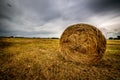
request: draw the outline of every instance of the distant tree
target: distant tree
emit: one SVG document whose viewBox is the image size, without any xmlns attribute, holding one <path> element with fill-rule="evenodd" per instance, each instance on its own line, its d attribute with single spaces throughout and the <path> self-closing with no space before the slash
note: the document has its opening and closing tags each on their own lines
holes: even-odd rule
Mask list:
<svg viewBox="0 0 120 80">
<path fill-rule="evenodd" d="M 14 38 L 14 36 L 10 36 L 10 38 Z"/>
<path fill-rule="evenodd" d="M 120 39 L 120 36 L 117 36 L 118 39 Z"/>
<path fill-rule="evenodd" d="M 58 39 L 60 38 L 54 37 L 50 38 L 53 39 Z"/>
<path fill-rule="evenodd" d="M 115 39 L 113 37 L 109 37 L 110 40 Z"/>
<path fill-rule="evenodd" d="M 114 40 L 118 40 L 118 38 L 114 38 Z"/>
</svg>

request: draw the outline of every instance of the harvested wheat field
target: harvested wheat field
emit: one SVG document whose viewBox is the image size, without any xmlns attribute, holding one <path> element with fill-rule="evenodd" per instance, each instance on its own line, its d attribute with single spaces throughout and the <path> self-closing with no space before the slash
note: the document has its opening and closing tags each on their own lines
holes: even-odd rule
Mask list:
<svg viewBox="0 0 120 80">
<path fill-rule="evenodd" d="M 106 49 L 106 40 L 104 36 L 100 30 L 99 30 L 95 27 L 91 25 L 87 24 L 74 24 L 76 25 L 72 25 L 67 28 L 63 33 L 60 39 L 61 52 L 63 56 L 63 58 L 64 56 L 66 60 L 68 60 L 84 64 L 92 64 L 97 62 L 101 60 L 100 59 L 104 56 L 103 55 Z"/>
<path fill-rule="evenodd" d="M 120 80 L 120 40 L 107 40 L 107 48 L 105 53 L 101 61 L 96 64 L 86 65 L 74 62 L 75 61 L 69 61 L 67 60 L 62 57 L 60 52 L 59 51 L 59 39 L 41 39 L 23 38 L 0 38 L 0 80 Z"/>
</svg>

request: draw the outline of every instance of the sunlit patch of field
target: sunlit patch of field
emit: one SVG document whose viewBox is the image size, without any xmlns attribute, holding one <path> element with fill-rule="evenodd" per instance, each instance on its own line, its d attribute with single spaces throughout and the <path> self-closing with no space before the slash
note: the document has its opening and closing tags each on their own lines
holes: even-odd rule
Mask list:
<svg viewBox="0 0 120 80">
<path fill-rule="evenodd" d="M 59 47 L 59 39 L 39 39 L 21 38 L 0 38 L 0 80 L 120 80 L 120 40 L 108 40 L 107 43 L 107 49 L 105 54 L 100 62 L 96 64 L 92 65 L 85 65 L 69 61 L 65 60 L 60 54 Z"/>
</svg>

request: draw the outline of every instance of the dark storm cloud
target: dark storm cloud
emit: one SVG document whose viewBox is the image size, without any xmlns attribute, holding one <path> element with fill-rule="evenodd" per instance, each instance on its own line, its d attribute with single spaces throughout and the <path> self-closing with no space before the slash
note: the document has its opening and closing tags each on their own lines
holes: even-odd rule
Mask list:
<svg viewBox="0 0 120 80">
<path fill-rule="evenodd" d="M 6 36 L 4 35 L 8 36 L 6 35 L 11 33 L 9 33 L 10 28 L 9 30 L 10 26 L 13 26 L 11 24 L 14 23 L 14 19 L 16 19 L 16 16 L 20 14 L 19 10 L 16 11 L 17 8 L 15 8 L 15 5 L 13 0 L 0 0 L 0 36 Z M 14 28 L 15 27 L 13 27 L 13 28 Z"/>
<path fill-rule="evenodd" d="M 7 15 L 8 12 L 11 12 L 11 10 L 9 6 L 6 4 L 10 3 L 6 1 L 8 0 L 0 0 L 0 19 L 3 18 L 7 19 L 11 19 L 10 16 Z"/>
<path fill-rule="evenodd" d="M 94 15 L 95 16 L 91 17 L 91 21 L 94 21 L 97 25 L 98 23 L 100 27 L 101 26 L 105 28 L 106 29 L 106 33 L 110 33 L 109 32 L 112 34 L 113 33 L 119 33 L 120 31 L 120 27 L 119 29 L 120 25 L 120 0 L 90 0 L 88 3 L 88 8 Z M 117 28 L 117 32 L 116 30 Z"/>
<path fill-rule="evenodd" d="M 12 20 L 17 16 L 20 14 L 21 14 L 21 13 L 17 7 L 16 8 L 16 3 L 15 5 L 13 0 L 0 0 L 0 19 L 3 19 Z"/>
<path fill-rule="evenodd" d="M 115 31 L 117 28 L 117 32 L 119 32 L 118 27 L 119 29 L 118 25 L 120 25 L 120 1 L 116 0 L 117 1 L 113 0 L 0 0 L 0 35 L 7 35 L 12 36 L 10 35 L 17 36 L 30 36 L 37 37 L 35 36 L 41 37 L 39 36 L 46 37 L 60 37 L 61 34 L 66 27 L 71 24 L 78 23 L 86 22 L 92 24 L 99 26 L 100 26 L 101 30 L 106 31 Z"/>
<path fill-rule="evenodd" d="M 99 12 L 104 11 L 104 12 L 108 11 L 112 11 L 117 10 L 120 12 L 120 0 L 94 0 L 92 1 L 91 1 L 89 5 L 91 7 L 89 8 L 93 8 L 90 10 L 92 10 L 99 13 Z"/>
<path fill-rule="evenodd" d="M 22 9 L 23 13 L 24 11 L 26 16 L 26 13 L 29 18 L 34 18 L 32 19 L 36 20 L 40 22 L 40 19 L 43 23 L 43 21 L 46 22 L 57 18 L 61 16 L 60 15 L 58 11 L 56 10 L 58 9 L 54 9 L 55 5 L 54 7 L 51 1 L 53 0 L 18 0 L 20 1 L 16 1 L 21 9 Z"/>
<path fill-rule="evenodd" d="M 32 34 L 32 33 L 35 34 L 36 30 L 34 30 L 35 27 L 39 27 L 39 31 L 41 31 L 38 33 L 46 35 L 54 32 L 52 30 L 48 32 L 43 30 L 43 32 L 41 28 L 45 27 L 47 27 L 43 25 L 45 25 L 50 21 L 51 21 L 60 17 L 61 15 L 57 9 L 56 10 L 54 4 L 52 4 L 52 0 L 51 1 L 45 0 L 33 0 L 35 1 L 31 0 L 1 0 L 0 9 L 1 10 L 0 15 L 1 19 L 0 17 L 0 23 L 1 27 L 0 28 L 1 32 L 0 30 L 1 35 L 11 35 L 9 34 L 13 35 L 14 34 L 18 35 L 16 34 L 22 35 L 24 36 L 25 34 L 23 35 L 22 32 L 23 34 L 23 30 L 28 36 Z M 27 32 L 31 32 L 31 34 L 27 34 Z M 48 31 L 50 29 L 49 27 Z M 21 34 L 20 32 L 21 30 Z M 47 31 L 47 28 L 46 29 Z"/>
<path fill-rule="evenodd" d="M 89 13 L 89 9 L 85 7 L 88 5 L 85 3 L 89 1 L 86 0 L 86 2 L 83 0 L 74 0 L 76 1 L 70 0 L 63 0 L 65 1 L 61 0 L 62 1 L 59 0 L 57 3 L 57 1 L 54 3 L 52 4 L 56 4 L 56 8 L 58 9 L 62 16 L 60 16 L 62 19 L 66 21 L 66 20 L 75 21 L 84 21 L 91 15 L 92 15 L 90 11 Z"/>
</svg>

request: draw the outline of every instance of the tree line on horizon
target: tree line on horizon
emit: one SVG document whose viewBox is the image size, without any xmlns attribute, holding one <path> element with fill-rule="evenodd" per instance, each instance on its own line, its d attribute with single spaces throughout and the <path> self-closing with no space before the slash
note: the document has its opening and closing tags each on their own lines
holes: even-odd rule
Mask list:
<svg viewBox="0 0 120 80">
<path fill-rule="evenodd" d="M 11 36 L 0 36 L 0 38 L 43 38 L 45 37 L 21 37 Z M 120 40 L 120 36 L 115 37 L 117 38 L 111 37 L 107 38 L 110 40 Z M 50 39 L 60 39 L 57 37 L 47 37 L 44 38 Z"/>
<path fill-rule="evenodd" d="M 115 37 L 117 38 L 109 37 L 110 40 L 120 40 L 120 36 Z"/>
<path fill-rule="evenodd" d="M 10 36 L 0 36 L 0 38 L 41 38 L 54 39 L 60 39 L 57 37 L 22 37 Z"/>
</svg>

